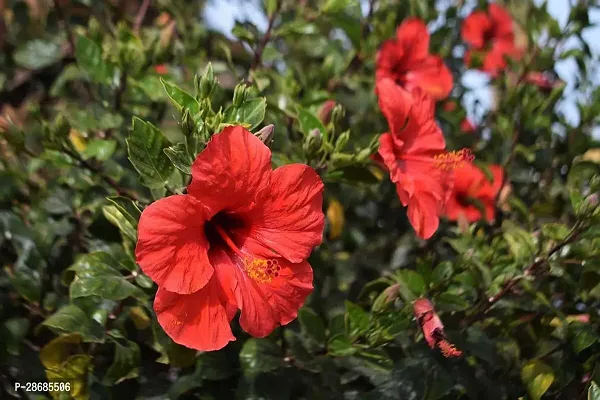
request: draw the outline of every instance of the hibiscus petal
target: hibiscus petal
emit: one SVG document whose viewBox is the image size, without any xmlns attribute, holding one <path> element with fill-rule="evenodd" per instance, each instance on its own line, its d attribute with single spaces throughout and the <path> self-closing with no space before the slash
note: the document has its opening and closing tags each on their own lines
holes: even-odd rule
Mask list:
<svg viewBox="0 0 600 400">
<path fill-rule="evenodd" d="M 494 26 L 494 38 L 500 39 L 514 40 L 513 21 L 512 17 L 506 9 L 495 3 L 489 4 L 488 11 L 489 15 Z"/>
<path fill-rule="evenodd" d="M 275 318 L 281 325 L 285 325 L 291 322 L 297 317 L 298 311 L 304 303 L 307 297 L 313 290 L 313 272 L 309 263 L 305 261 L 294 264 L 283 259 L 279 259 L 279 264 L 281 268 L 279 276 L 269 283 L 259 284 L 259 288 L 273 311 Z"/>
<path fill-rule="evenodd" d="M 260 205 L 244 218 L 252 223 L 251 227 L 247 234 L 248 236 L 242 247 L 243 250 L 268 258 L 280 255 L 292 262 L 300 262 L 307 258 L 311 253 L 314 247 L 321 243 L 324 226 L 324 215 L 322 209 L 322 195 L 324 186 L 318 174 L 309 166 L 301 164 L 291 164 L 276 169 L 272 174 L 269 195 Z"/>
<path fill-rule="evenodd" d="M 406 123 L 413 101 L 410 93 L 400 87 L 391 79 L 382 79 L 377 81 L 376 87 L 379 105 L 387 121 L 390 128 L 390 132 L 394 133 L 402 130 Z"/>
<path fill-rule="evenodd" d="M 453 85 L 453 77 L 451 71 L 444 63 L 441 57 L 434 55 L 429 55 L 420 63 L 416 67 L 411 69 L 405 76 L 405 86 L 408 91 L 414 88 L 421 88 L 434 99 L 438 100 L 446 98 L 451 92 Z"/>
<path fill-rule="evenodd" d="M 409 221 L 415 230 L 418 236 L 424 239 L 429 239 L 439 227 L 439 201 L 429 194 L 427 193 L 417 193 L 409 200 L 407 213 Z"/>
<path fill-rule="evenodd" d="M 185 295 L 172 293 L 159 286 L 154 303 L 154 307 L 158 321 L 168 335 L 177 343 L 187 347 L 202 351 L 209 351 L 218 350 L 224 347 L 231 341 L 235 341 L 229 323 L 230 319 L 222 302 L 222 298 L 219 292 L 221 290 L 216 280 L 212 279 L 204 288 L 192 294 Z"/>
<path fill-rule="evenodd" d="M 222 251 L 211 252 L 211 260 L 214 264 L 216 268 L 216 276 L 225 293 L 233 294 L 236 300 L 237 307 L 241 310 L 240 319 L 239 319 L 241 327 L 252 336 L 261 338 L 269 335 L 276 327 L 278 322 L 274 311 L 258 287 L 257 283 L 250 278 L 245 271 L 244 261 L 235 255 L 229 255 Z"/>
<path fill-rule="evenodd" d="M 211 258 L 216 266 L 216 275 L 225 292 L 233 293 L 236 298 L 236 303 L 241 311 L 240 318 L 240 324 L 243 329 L 254 337 L 266 337 L 279 325 L 288 324 L 296 318 L 298 312 L 313 289 L 313 276 L 312 269 L 308 262 L 292 263 L 282 258 L 272 259 L 277 261 L 280 268 L 276 277 L 272 275 L 272 280 L 258 283 L 247 274 L 245 262 L 235 255 L 228 254 L 222 251 L 211 253 Z M 249 254 L 249 258 L 255 257 Z"/>
<path fill-rule="evenodd" d="M 398 66 L 401 61 L 403 54 L 403 49 L 393 40 L 385 40 L 381 46 L 377 54 L 376 61 L 376 80 L 387 78 L 395 79 L 395 75 L 394 71 Z"/>
<path fill-rule="evenodd" d="M 271 153 L 268 147 L 250 132 L 240 126 L 226 127 L 222 132 L 213 136 L 205 150 L 200 153 L 192 166 L 192 181 L 188 188 L 188 193 L 198 199 L 206 209 L 208 220 L 220 211 L 240 212 L 250 209 L 259 202 L 264 194 L 264 189 L 269 187 L 269 179 L 271 172 Z"/>
<path fill-rule="evenodd" d="M 379 136 L 379 143 L 378 154 L 380 155 L 383 162 L 389 171 L 390 173 L 390 178 L 392 182 L 398 182 L 401 170 L 400 172 L 398 165 L 397 158 L 395 152 L 395 148 L 394 141 L 390 133 L 385 133 Z"/>
<path fill-rule="evenodd" d="M 143 211 L 138 226 L 138 241 L 136 247 L 136 261 L 147 275 L 160 286 L 169 291 L 182 294 L 189 294 L 197 291 L 205 286 L 213 274 L 213 269 L 208 259 L 207 253 L 209 244 L 204 233 L 205 214 L 201 204 L 188 195 L 175 195 L 154 202 Z"/>
<path fill-rule="evenodd" d="M 397 30 L 396 35 L 398 43 L 403 50 L 407 57 L 407 69 L 411 69 L 410 64 L 427 57 L 429 53 L 429 48 L 430 36 L 428 32 L 426 24 L 420 19 L 413 17 L 411 17 L 404 20 Z"/>
<path fill-rule="evenodd" d="M 461 35 L 463 40 L 476 49 L 481 49 L 485 44 L 485 35 L 492 27 L 492 22 L 489 16 L 484 11 L 475 11 L 468 16 L 463 22 L 461 29 Z"/>
<path fill-rule="evenodd" d="M 412 91 L 413 104 L 410 111 L 409 120 L 405 128 L 398 134 L 404 142 L 402 149 L 403 155 L 422 155 L 433 156 L 445 151 L 445 140 L 442 131 L 435 122 L 434 113 L 435 105 L 431 97 L 424 91 L 417 88 Z M 432 159 L 429 167 L 434 168 L 434 160 Z"/>
</svg>

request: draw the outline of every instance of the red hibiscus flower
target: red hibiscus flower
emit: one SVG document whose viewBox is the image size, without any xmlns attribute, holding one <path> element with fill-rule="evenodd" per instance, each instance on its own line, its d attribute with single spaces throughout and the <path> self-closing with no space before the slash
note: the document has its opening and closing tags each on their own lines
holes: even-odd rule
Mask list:
<svg viewBox="0 0 600 400">
<path fill-rule="evenodd" d="M 292 164 L 271 170 L 271 151 L 255 136 L 240 126 L 226 128 L 214 136 L 192 165 L 192 181 L 188 188 L 188 195 L 175 195 L 156 201 L 145 209 L 139 221 L 136 259 L 143 271 L 160 286 L 153 304 L 158 320 L 168 335 L 177 343 L 203 351 L 218 350 L 234 339 L 229 323 L 239 308 L 241 327 L 254 337 L 266 337 L 279 324 L 284 325 L 296 318 L 298 310 L 312 290 L 313 271 L 306 260 L 314 247 L 321 243 L 324 226 L 322 207 L 323 184 L 316 172 L 306 165 Z"/>
<path fill-rule="evenodd" d="M 424 22 L 416 18 L 408 18 L 397 28 L 396 40 L 386 40 L 377 54 L 376 79 L 391 78 L 398 84 L 410 91 L 414 88 L 419 87 L 425 91 L 436 100 L 442 99 L 448 96 L 453 86 L 453 78 L 451 73 L 440 56 L 429 54 L 429 43 L 430 37 Z"/>
<path fill-rule="evenodd" d="M 482 219 L 482 214 L 480 210 L 476 205 L 478 201 L 485 209 L 485 219 L 491 222 L 494 218 L 495 212 L 495 200 L 503 184 L 504 174 L 502 167 L 498 165 L 494 165 L 490 166 L 490 170 L 493 176 L 493 182 L 489 181 L 483 171 L 471 163 L 466 163 L 454 171 L 454 187 L 451 195 L 446 203 L 446 215 L 448 219 L 455 221 L 464 216 L 470 223 Z"/>
<path fill-rule="evenodd" d="M 476 127 L 468 118 L 465 118 L 461 121 L 460 128 L 463 133 L 473 134 L 476 131 Z"/>
<path fill-rule="evenodd" d="M 423 332 L 426 341 L 432 349 L 436 347 L 441 351 L 444 356 L 448 358 L 453 357 L 458 357 L 462 355 L 462 351 L 458 350 L 454 345 L 449 342 L 444 331 L 444 327 L 431 302 L 425 298 L 419 298 L 413 304 L 413 312 Z"/>
<path fill-rule="evenodd" d="M 390 173 L 390 178 L 396 185 L 397 193 L 402 204 L 408 207 L 408 217 L 417 234 L 424 239 L 430 238 L 438 228 L 440 215 L 443 210 L 443 206 L 450 193 L 453 181 L 451 169 L 468 156 L 465 152 L 451 153 L 445 152 L 445 141 L 441 131 L 434 121 L 434 105 L 432 99 L 421 90 L 417 88 L 410 93 L 398 86 L 390 79 L 385 78 L 378 81 L 377 86 L 380 107 L 388 122 L 389 132 L 380 136 L 379 155 Z"/>
<path fill-rule="evenodd" d="M 517 47 L 513 28 L 513 20 L 509 13 L 502 7 L 494 3 L 490 4 L 487 11 L 476 11 L 469 15 L 464 21 L 461 30 L 462 39 L 469 44 L 471 48 L 465 55 L 465 61 L 468 65 L 472 65 L 473 51 L 474 49 L 478 55 L 483 57 L 483 61 L 482 70 L 494 76 L 506 67 L 505 55 L 518 60 L 523 54 L 523 50 Z"/>
<path fill-rule="evenodd" d="M 168 67 L 164 64 L 160 64 L 153 67 L 156 73 L 160 75 L 164 75 L 168 74 Z"/>
</svg>

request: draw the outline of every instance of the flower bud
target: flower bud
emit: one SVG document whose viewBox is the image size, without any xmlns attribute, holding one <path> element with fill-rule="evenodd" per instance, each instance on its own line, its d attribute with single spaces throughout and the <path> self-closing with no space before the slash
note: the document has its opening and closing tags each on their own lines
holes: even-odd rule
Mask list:
<svg viewBox="0 0 600 400">
<path fill-rule="evenodd" d="M 345 109 L 339 104 L 337 104 L 333 109 L 331 114 L 331 118 L 333 125 L 337 127 L 340 126 L 340 125 L 342 121 L 345 116 Z"/>
<path fill-rule="evenodd" d="M 206 67 L 201 77 L 196 74 L 195 80 L 195 84 L 199 98 L 202 99 L 209 98 L 211 95 L 215 87 L 217 82 L 214 76 L 214 72 L 211 63 L 209 62 Z"/>
<path fill-rule="evenodd" d="M 244 83 L 240 83 L 235 87 L 234 91 L 233 102 L 233 106 L 236 107 L 240 107 L 244 101 L 246 96 L 246 86 Z"/>
<path fill-rule="evenodd" d="M 327 100 L 321 107 L 318 113 L 318 116 L 324 125 L 326 125 L 330 122 L 331 118 L 332 111 L 336 104 L 334 100 Z"/>
<path fill-rule="evenodd" d="M 70 132 L 71 128 L 70 124 L 66 118 L 60 113 L 55 119 L 50 129 L 51 141 L 56 142 L 56 143 L 61 142 L 66 139 Z"/>
<path fill-rule="evenodd" d="M 190 112 L 188 108 L 184 108 L 181 119 L 181 126 L 183 134 L 187 137 L 193 136 L 195 134 L 196 130 L 195 124 L 192 117 Z"/>
<path fill-rule="evenodd" d="M 274 126 L 275 125 L 271 124 L 264 127 L 255 134 L 266 146 L 270 146 L 271 143 L 274 136 Z"/>
<path fill-rule="evenodd" d="M 310 158 L 317 154 L 321 147 L 322 143 L 322 136 L 320 130 L 315 128 L 307 136 L 303 144 L 303 149 L 309 159 Z"/>
<path fill-rule="evenodd" d="M 339 152 L 343 150 L 343 149 L 349 141 L 350 131 L 345 131 L 340 135 L 336 141 L 335 146 L 334 152 Z"/>
</svg>

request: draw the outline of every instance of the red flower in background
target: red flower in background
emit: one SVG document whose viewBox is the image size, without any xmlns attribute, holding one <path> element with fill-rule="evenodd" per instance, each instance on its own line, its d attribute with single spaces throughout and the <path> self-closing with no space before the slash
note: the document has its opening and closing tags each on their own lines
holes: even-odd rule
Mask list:
<svg viewBox="0 0 600 400">
<path fill-rule="evenodd" d="M 177 343 L 203 351 L 218 350 L 234 339 L 229 323 L 239 309 L 241 327 L 254 337 L 266 337 L 279 324 L 284 325 L 296 318 L 298 310 L 312 290 L 312 269 L 306 260 L 314 247 L 321 243 L 324 224 L 322 205 L 323 184 L 316 172 L 306 165 L 292 164 L 271 170 L 271 151 L 255 136 L 240 126 L 226 128 L 214 137 L 192 165 L 192 181 L 188 188 L 189 195 L 175 195 L 156 201 L 145 209 L 139 222 L 136 258 L 143 271 L 159 285 L 154 304 L 158 320 L 168 335 Z"/>
<path fill-rule="evenodd" d="M 460 128 L 463 133 L 473 134 L 476 130 L 476 126 L 472 123 L 472 121 L 467 118 L 465 118 L 461 121 Z"/>
<path fill-rule="evenodd" d="M 154 68 L 155 72 L 160 75 L 164 75 L 168 74 L 168 67 L 164 64 L 158 64 L 160 65 L 155 65 Z"/>
<path fill-rule="evenodd" d="M 419 298 L 413 304 L 413 312 L 423 332 L 426 341 L 432 349 L 436 347 L 442 352 L 444 356 L 448 358 L 453 357 L 458 357 L 462 355 L 462 351 L 459 350 L 452 344 L 447 339 L 444 331 L 444 327 L 431 302 L 425 298 Z"/>
<path fill-rule="evenodd" d="M 497 4 L 490 4 L 487 11 L 476 11 L 471 14 L 465 19 L 461 28 L 461 33 L 463 40 L 469 44 L 471 48 L 465 55 L 465 61 L 468 65 L 472 65 L 473 50 L 483 56 L 483 61 L 482 70 L 494 76 L 506 67 L 505 55 L 517 60 L 523 55 L 523 50 L 517 47 L 515 40 L 512 17 L 504 8 Z"/>
<path fill-rule="evenodd" d="M 408 207 L 408 217 L 414 229 L 421 238 L 428 239 L 435 233 L 439 224 L 439 217 L 452 188 L 453 178 L 452 168 L 469 156 L 465 152 L 451 153 L 445 152 L 445 141 L 441 131 L 434 121 L 434 103 L 421 89 L 414 89 L 411 94 L 398 86 L 390 78 L 377 81 L 377 92 L 379 96 L 379 105 L 388 122 L 389 132 L 380 136 L 379 155 L 390 173 L 390 178 L 396 185 L 397 193 L 402 204 Z"/>
<path fill-rule="evenodd" d="M 390 78 L 410 92 L 413 88 L 421 88 L 436 100 L 442 99 L 448 96 L 453 86 L 453 78 L 451 73 L 440 56 L 429 54 L 429 41 L 430 37 L 424 22 L 416 18 L 408 18 L 398 27 L 395 40 L 386 40 L 377 54 L 376 79 Z"/>
<path fill-rule="evenodd" d="M 485 207 L 485 217 L 487 221 L 493 221 L 495 213 L 495 200 L 502 186 L 504 177 L 504 172 L 501 166 L 497 165 L 493 165 L 489 167 L 493 177 L 493 182 L 489 181 L 483 171 L 471 163 L 466 163 L 455 171 L 453 192 L 446 203 L 446 215 L 448 219 L 455 221 L 464 216 L 468 222 L 473 222 L 482 219 L 482 213 L 473 203 L 473 199 L 478 201 Z"/>
</svg>

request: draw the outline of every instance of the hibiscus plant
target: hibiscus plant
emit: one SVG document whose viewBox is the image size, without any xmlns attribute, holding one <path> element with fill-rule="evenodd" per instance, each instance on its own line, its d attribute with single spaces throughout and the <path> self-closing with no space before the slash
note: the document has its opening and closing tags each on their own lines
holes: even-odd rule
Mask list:
<svg viewBox="0 0 600 400">
<path fill-rule="evenodd" d="M 600 399 L 600 108 L 598 28 L 600 6 L 593 1 L 473 0 L 258 0 L 254 1 L 154 0 L 0 0 L 0 398 L 32 399 L 424 399 Z"/>
</svg>

